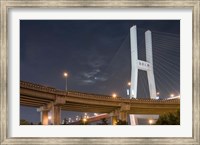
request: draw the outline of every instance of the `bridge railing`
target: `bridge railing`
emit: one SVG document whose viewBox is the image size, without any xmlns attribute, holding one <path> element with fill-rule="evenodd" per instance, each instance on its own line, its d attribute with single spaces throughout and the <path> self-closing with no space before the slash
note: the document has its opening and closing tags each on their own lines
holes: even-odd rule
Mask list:
<svg viewBox="0 0 200 145">
<path fill-rule="evenodd" d="M 102 100 L 107 100 L 119 102 L 122 101 L 126 103 L 155 103 L 153 102 L 160 103 L 166 103 L 166 102 L 174 104 L 179 103 L 180 103 L 180 99 L 146 99 L 131 99 L 123 98 L 119 96 L 118 96 L 115 98 L 112 97 L 112 96 L 89 93 L 85 93 L 76 91 L 68 91 L 68 92 L 61 90 L 59 90 L 55 88 L 46 86 L 33 83 L 22 81 L 20 81 L 20 88 L 25 88 L 33 90 L 42 91 L 40 92 L 45 92 L 58 95 L 65 96 L 77 97 L 93 99 Z"/>
</svg>

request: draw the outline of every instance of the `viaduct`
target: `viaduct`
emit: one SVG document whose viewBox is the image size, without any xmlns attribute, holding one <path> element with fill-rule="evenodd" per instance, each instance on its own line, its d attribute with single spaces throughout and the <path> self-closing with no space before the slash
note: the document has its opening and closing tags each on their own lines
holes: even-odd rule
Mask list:
<svg viewBox="0 0 200 145">
<path fill-rule="evenodd" d="M 28 106 L 32 107 L 36 107 L 41 114 L 41 121 L 43 125 L 48 125 L 48 112 L 51 111 L 52 113 L 52 123 L 55 125 L 59 125 L 61 122 L 61 110 L 69 111 L 86 112 L 107 113 L 111 116 L 112 124 L 116 124 L 118 118 L 126 122 L 129 114 L 163 114 L 169 112 L 174 112 L 180 108 L 180 99 L 174 99 L 170 100 L 162 99 L 157 100 L 155 99 L 127 99 L 119 97 L 115 98 L 110 96 L 79 92 L 75 91 L 67 91 L 58 90 L 54 88 L 32 83 L 28 82 L 20 81 L 20 105 Z"/>
</svg>

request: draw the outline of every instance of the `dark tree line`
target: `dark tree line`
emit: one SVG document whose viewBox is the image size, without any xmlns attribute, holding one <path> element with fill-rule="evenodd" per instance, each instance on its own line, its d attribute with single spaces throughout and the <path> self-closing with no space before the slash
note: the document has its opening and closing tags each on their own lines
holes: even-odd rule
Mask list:
<svg viewBox="0 0 200 145">
<path fill-rule="evenodd" d="M 157 125 L 180 125 L 180 110 L 177 110 L 177 111 L 173 113 L 169 113 L 161 115 L 160 116 L 156 123 L 154 124 Z"/>
</svg>

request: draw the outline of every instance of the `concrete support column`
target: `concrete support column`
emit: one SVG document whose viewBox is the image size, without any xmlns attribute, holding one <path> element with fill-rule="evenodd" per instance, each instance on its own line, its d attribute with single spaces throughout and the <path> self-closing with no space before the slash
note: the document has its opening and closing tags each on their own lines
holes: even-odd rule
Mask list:
<svg viewBox="0 0 200 145">
<path fill-rule="evenodd" d="M 114 110 L 114 111 L 110 113 L 111 121 L 111 125 L 116 125 L 117 123 L 118 117 L 119 115 L 119 111 L 118 110 Z"/>
<path fill-rule="evenodd" d="M 43 106 L 37 109 L 37 111 L 41 113 L 41 119 L 40 119 L 42 124 L 45 125 L 51 124 L 56 125 L 60 125 L 61 123 L 61 106 L 59 105 L 54 105 L 53 101 L 51 104 L 50 102 L 47 106 Z"/>
<path fill-rule="evenodd" d="M 42 124 L 43 125 L 48 125 L 48 114 L 49 110 L 47 106 L 42 106 L 39 108 L 37 108 L 37 111 L 40 112 L 40 121 Z"/>
<path fill-rule="evenodd" d="M 130 121 L 131 125 L 138 125 L 138 118 L 134 115 L 133 114 L 129 115 L 130 117 Z"/>
<path fill-rule="evenodd" d="M 61 123 L 61 107 L 64 103 L 65 105 L 65 97 L 56 96 L 56 100 L 52 103 L 51 109 L 52 119 L 52 123 L 55 125 L 60 125 Z"/>
<path fill-rule="evenodd" d="M 128 112 L 130 109 L 130 104 L 128 104 L 122 103 L 121 106 L 119 113 L 119 118 L 120 120 L 128 122 Z"/>
<path fill-rule="evenodd" d="M 61 123 L 61 107 L 65 102 L 65 97 L 61 97 L 56 95 L 55 98 L 57 99 L 53 102 L 51 102 L 45 105 L 46 106 L 42 106 L 36 110 L 40 112 L 41 112 L 41 121 L 43 125 L 48 125 L 49 123 L 55 125 L 60 125 Z"/>
<path fill-rule="evenodd" d="M 61 123 L 61 107 L 56 105 L 52 106 L 51 112 L 52 116 L 52 124 L 56 125 L 60 125 Z"/>
<path fill-rule="evenodd" d="M 120 120 L 128 122 L 128 116 L 126 111 L 121 111 L 119 114 L 119 118 Z"/>
<path fill-rule="evenodd" d="M 48 112 L 49 111 L 45 110 L 40 112 L 41 116 L 40 120 L 41 120 L 42 125 L 48 125 Z"/>
</svg>

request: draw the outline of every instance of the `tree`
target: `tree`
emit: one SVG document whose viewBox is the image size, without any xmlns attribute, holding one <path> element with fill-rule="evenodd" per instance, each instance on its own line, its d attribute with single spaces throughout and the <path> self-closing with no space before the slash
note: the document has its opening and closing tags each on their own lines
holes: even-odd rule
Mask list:
<svg viewBox="0 0 200 145">
<path fill-rule="evenodd" d="M 39 122 L 38 125 L 42 125 L 42 122 Z"/>
<path fill-rule="evenodd" d="M 180 110 L 175 111 L 177 112 L 171 113 L 171 112 L 166 114 L 160 115 L 160 116 L 156 123 L 154 124 L 159 125 L 180 125 Z"/>
<path fill-rule="evenodd" d="M 29 125 L 29 122 L 27 120 L 23 119 L 20 120 L 20 125 Z"/>
</svg>

